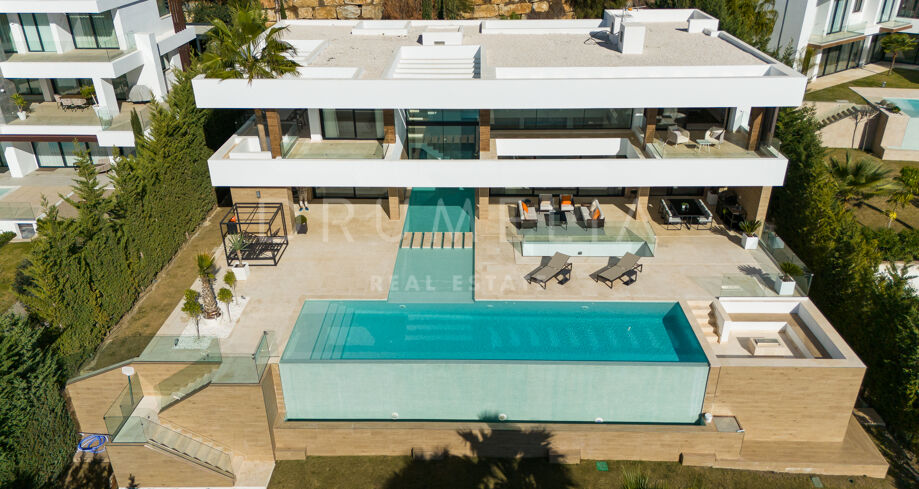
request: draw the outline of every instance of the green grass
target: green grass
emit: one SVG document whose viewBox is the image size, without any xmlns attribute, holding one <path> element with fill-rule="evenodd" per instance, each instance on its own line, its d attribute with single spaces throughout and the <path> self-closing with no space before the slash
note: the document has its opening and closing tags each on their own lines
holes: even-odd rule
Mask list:
<svg viewBox="0 0 919 489">
<path fill-rule="evenodd" d="M 890 207 L 886 202 L 887 197 L 882 195 L 868 199 L 861 205 L 854 206 L 852 210 L 859 222 L 868 227 L 878 229 L 887 227 L 888 217 L 883 212 Z M 851 149 L 837 148 L 827 150 L 827 159 L 836 157 L 839 161 L 845 161 L 847 151 L 851 156 L 853 162 L 862 159 L 866 159 L 892 171 L 888 177 L 893 178 L 899 174 L 900 169 L 906 166 L 914 166 L 919 167 L 919 162 L 882 160 L 874 155 L 859 150 Z M 919 229 L 919 208 L 915 205 L 909 205 L 897 211 L 897 220 L 891 224 L 891 229 L 900 230 L 910 227 Z"/>
<path fill-rule="evenodd" d="M 28 242 L 21 242 L 19 243 L 8 243 L 0 248 L 0 313 L 5 313 L 17 300 L 12 289 L 17 267 L 27 255 L 32 245 Z"/>
<path fill-rule="evenodd" d="M 408 457 L 369 456 L 365 457 L 310 457 L 302 461 L 278 461 L 267 489 L 473 489 L 480 487 L 571 489 L 618 489 L 621 485 L 623 471 L 641 470 L 653 480 L 663 482 L 670 489 L 704 488 L 709 489 L 806 489 L 814 487 L 810 475 L 790 474 L 682 466 L 678 463 L 617 461 L 608 462 L 609 472 L 601 472 L 596 469 L 595 461 L 583 461 L 577 465 L 562 465 L 550 464 L 543 459 L 522 459 L 519 463 L 508 459 L 469 459 L 452 456 L 440 461 L 414 462 Z M 862 477 L 819 476 L 824 486 L 829 489 L 889 489 L 895 487 L 891 481 Z M 492 485 L 498 472 L 503 473 L 508 483 Z"/>
<path fill-rule="evenodd" d="M 850 87 L 880 87 L 886 82 L 886 88 L 904 88 L 919 89 L 919 70 L 903 69 L 895 68 L 889 77 L 886 72 L 870 76 L 820 90 L 806 93 L 804 97 L 806 101 L 828 101 L 847 100 L 853 103 L 863 104 L 867 101 L 850 89 Z"/>
</svg>

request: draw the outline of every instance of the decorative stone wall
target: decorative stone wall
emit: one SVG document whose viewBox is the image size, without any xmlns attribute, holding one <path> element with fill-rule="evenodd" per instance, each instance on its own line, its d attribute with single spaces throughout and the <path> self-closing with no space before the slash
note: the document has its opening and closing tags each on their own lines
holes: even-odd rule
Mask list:
<svg viewBox="0 0 919 489">
<path fill-rule="evenodd" d="M 382 19 L 384 14 L 384 2 L 401 0 L 283 0 L 283 5 L 288 19 Z M 516 16 L 520 18 L 574 18 L 574 11 L 565 0 L 472 0 L 474 10 L 465 17 L 472 19 L 498 18 Z M 279 6 L 277 0 L 261 0 L 270 20 L 276 20 Z M 420 11 L 413 18 L 420 19 Z"/>
</svg>

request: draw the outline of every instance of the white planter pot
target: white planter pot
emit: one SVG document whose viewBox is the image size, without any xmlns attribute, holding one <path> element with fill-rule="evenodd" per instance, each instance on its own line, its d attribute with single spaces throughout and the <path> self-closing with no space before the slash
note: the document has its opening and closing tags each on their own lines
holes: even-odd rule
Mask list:
<svg viewBox="0 0 919 489">
<path fill-rule="evenodd" d="M 776 283 L 775 288 L 778 295 L 783 296 L 790 296 L 794 294 L 796 285 L 795 281 L 785 281 L 780 278 Z"/>
<path fill-rule="evenodd" d="M 235 275 L 237 280 L 245 280 L 248 278 L 250 271 L 248 263 L 244 263 L 242 266 L 238 265 L 233 265 L 231 268 Z"/>
<path fill-rule="evenodd" d="M 706 199 L 706 203 L 709 205 L 716 205 L 718 200 L 718 194 L 713 192 L 711 192 L 707 194 Z"/>
<path fill-rule="evenodd" d="M 742 245 L 745 250 L 753 250 L 757 249 L 759 240 L 758 236 L 749 236 L 744 234 L 742 237 Z"/>
<path fill-rule="evenodd" d="M 20 120 L 26 120 L 27 116 L 27 112 L 25 111 L 17 111 L 17 115 Z"/>
</svg>

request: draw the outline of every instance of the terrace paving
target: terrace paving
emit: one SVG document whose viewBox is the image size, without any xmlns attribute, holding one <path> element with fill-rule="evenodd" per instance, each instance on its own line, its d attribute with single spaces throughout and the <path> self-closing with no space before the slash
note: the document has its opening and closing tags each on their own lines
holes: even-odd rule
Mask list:
<svg viewBox="0 0 919 489">
<path fill-rule="evenodd" d="M 263 330 L 276 331 L 273 355 L 280 355 L 305 300 L 387 300 L 403 227 L 403 220 L 390 221 L 377 201 L 347 205 L 340 199 L 310 204 L 308 235 L 290 235 L 290 244 L 276 267 L 252 266 L 249 280 L 239 282 L 237 292 L 250 300 L 231 336 L 220 342 L 224 353 L 253 353 Z M 507 221 L 505 210 L 511 204 L 500 204 L 495 198 L 486 217 L 476 223 L 475 267 L 476 279 L 475 298 L 479 300 L 573 300 L 588 301 L 621 300 L 706 300 L 721 294 L 725 274 L 750 289 L 745 295 L 774 295 L 767 280 L 759 276 L 764 273 L 775 273 L 775 268 L 762 251 L 747 252 L 741 248 L 738 236 L 722 229 L 669 231 L 652 222 L 657 237 L 656 256 L 643 258 L 644 269 L 636 283 L 628 286 L 618 283 L 611 289 L 595 282 L 588 276 L 607 262 L 603 257 L 574 257 L 572 278 L 565 286 L 550 282 L 546 290 L 535 284 L 527 284 L 523 277 L 540 263 L 540 257 L 522 257 L 503 233 Z M 628 202 L 623 198 L 606 200 L 602 205 L 608 222 L 627 218 Z M 187 321 L 178 303 L 158 334 L 179 335 Z M 222 269 L 218 275 L 217 288 L 222 287 Z M 213 251 L 221 258 L 223 252 L 220 248 Z M 219 265 L 225 269 L 224 259 L 218 258 Z"/>
</svg>

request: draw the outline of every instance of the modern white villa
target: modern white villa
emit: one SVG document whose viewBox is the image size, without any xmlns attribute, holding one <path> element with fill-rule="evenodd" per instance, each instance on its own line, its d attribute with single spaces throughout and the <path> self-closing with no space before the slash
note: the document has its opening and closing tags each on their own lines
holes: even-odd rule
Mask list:
<svg viewBox="0 0 919 489">
<path fill-rule="evenodd" d="M 880 40 L 885 36 L 898 31 L 919 37 L 919 2 L 915 0 L 777 0 L 774 7 L 777 16 L 770 47 L 781 52 L 789 46 L 793 46 L 800 63 L 807 57 L 810 67 L 807 74 L 811 79 L 883 60 L 891 60 L 881 49 Z M 915 50 L 898 56 L 897 63 L 918 64 L 919 59 Z"/>
<path fill-rule="evenodd" d="M 7 168 L 6 194 L 0 202 L 10 204 L 0 212 L 4 230 L 12 230 L 23 239 L 34 234 L 28 221 L 34 221 L 34 195 L 16 196 L 17 181 L 39 169 L 73 167 L 75 150 L 86 149 L 103 174 L 110 167 L 112 155 L 116 148 L 123 154 L 132 152 L 135 144 L 130 119 L 134 111 L 144 123 L 146 102 L 162 98 L 167 92 L 172 68 L 188 63 L 189 43 L 195 36 L 194 31 L 185 27 L 184 15 L 172 17 L 169 7 L 180 8 L 181 3 L 167 0 L 112 0 L 22 1 L 0 0 L 0 77 L 0 166 Z M 11 98 L 20 95 L 26 104 L 20 109 Z M 35 183 L 27 180 L 23 186 Z"/>
<path fill-rule="evenodd" d="M 106 454 L 122 487 L 129 478 L 144 487 L 265 487 L 276 461 L 318 456 L 409 455 L 419 460 L 455 455 L 544 457 L 563 464 L 588 459 L 664 460 L 711 467 L 884 477 L 888 465 L 852 415 L 865 367 L 806 295 L 812 275 L 770 227 L 746 237 L 735 231 L 745 221 L 764 221 L 773 187 L 783 185 L 788 163 L 774 134 L 779 108 L 800 106 L 807 78 L 719 29 L 719 20 L 699 10 L 606 10 L 602 19 L 443 21 L 282 21 L 300 73 L 279 79 L 193 81 L 197 104 L 203 108 L 261 110 L 267 123 L 243 125 L 209 160 L 212 184 L 229 192 L 235 205 L 221 216 L 220 280 L 231 267 L 238 274 L 240 303 L 222 319 L 197 327 L 178 305 L 138 357 L 92 367 L 66 387 L 81 433 L 106 435 Z M 551 433 L 551 443 L 533 442 L 529 432 Z M 469 441 L 471 432 L 493 442 L 481 447 Z"/>
</svg>

